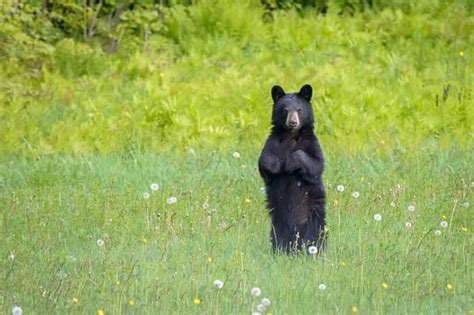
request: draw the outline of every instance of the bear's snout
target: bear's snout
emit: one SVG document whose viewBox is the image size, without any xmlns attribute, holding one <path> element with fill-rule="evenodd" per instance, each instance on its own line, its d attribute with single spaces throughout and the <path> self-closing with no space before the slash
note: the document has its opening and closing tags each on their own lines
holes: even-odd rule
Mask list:
<svg viewBox="0 0 474 315">
<path fill-rule="evenodd" d="M 286 125 L 289 129 L 295 130 L 299 128 L 300 124 L 300 121 L 299 116 L 297 111 L 290 111 L 287 116 Z"/>
</svg>

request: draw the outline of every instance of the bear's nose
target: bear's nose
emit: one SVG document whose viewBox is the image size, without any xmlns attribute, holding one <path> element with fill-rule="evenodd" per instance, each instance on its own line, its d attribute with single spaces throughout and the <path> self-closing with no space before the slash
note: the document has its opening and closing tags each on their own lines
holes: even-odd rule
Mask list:
<svg viewBox="0 0 474 315">
<path fill-rule="evenodd" d="M 289 124 L 289 126 L 293 128 L 297 126 L 298 122 L 296 121 L 290 121 Z"/>
</svg>

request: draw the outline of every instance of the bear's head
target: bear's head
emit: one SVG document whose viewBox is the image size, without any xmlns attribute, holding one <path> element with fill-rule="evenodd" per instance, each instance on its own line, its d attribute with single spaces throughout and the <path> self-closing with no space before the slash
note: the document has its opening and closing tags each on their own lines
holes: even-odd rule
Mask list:
<svg viewBox="0 0 474 315">
<path fill-rule="evenodd" d="M 310 102 L 312 95 L 312 87 L 307 84 L 302 87 L 298 93 L 285 93 L 282 87 L 277 85 L 272 88 L 271 92 L 274 103 L 272 117 L 272 123 L 275 128 L 280 129 L 284 129 L 295 133 L 302 129 L 313 129 L 314 120 L 312 107 Z"/>
</svg>

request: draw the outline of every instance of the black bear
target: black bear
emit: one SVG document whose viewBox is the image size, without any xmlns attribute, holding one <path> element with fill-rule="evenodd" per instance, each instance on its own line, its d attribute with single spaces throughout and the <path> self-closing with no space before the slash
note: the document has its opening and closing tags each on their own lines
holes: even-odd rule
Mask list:
<svg viewBox="0 0 474 315">
<path fill-rule="evenodd" d="M 324 248 L 325 240 L 325 192 L 322 178 L 324 166 L 324 160 L 322 151 L 314 131 L 314 118 L 311 104 L 312 90 L 311 85 L 304 85 L 298 93 L 290 93 L 286 94 L 280 86 L 273 86 L 271 93 L 274 102 L 272 116 L 272 128 L 259 159 L 259 171 L 265 183 L 268 209 L 271 216 L 272 225 L 270 237 L 274 251 L 279 250 L 286 252 L 299 251 L 303 248 L 307 249 L 314 245 L 319 251 Z"/>
</svg>

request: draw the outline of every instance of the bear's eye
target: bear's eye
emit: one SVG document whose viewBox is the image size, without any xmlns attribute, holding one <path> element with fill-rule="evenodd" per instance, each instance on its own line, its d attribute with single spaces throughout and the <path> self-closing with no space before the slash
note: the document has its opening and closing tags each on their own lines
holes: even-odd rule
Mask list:
<svg viewBox="0 0 474 315">
<path fill-rule="evenodd" d="M 283 108 L 283 112 L 286 116 L 288 114 L 288 110 L 285 108 L 284 110 Z"/>
<path fill-rule="evenodd" d="M 302 111 L 302 109 L 300 108 L 296 110 L 298 111 L 296 112 L 301 113 Z"/>
</svg>

